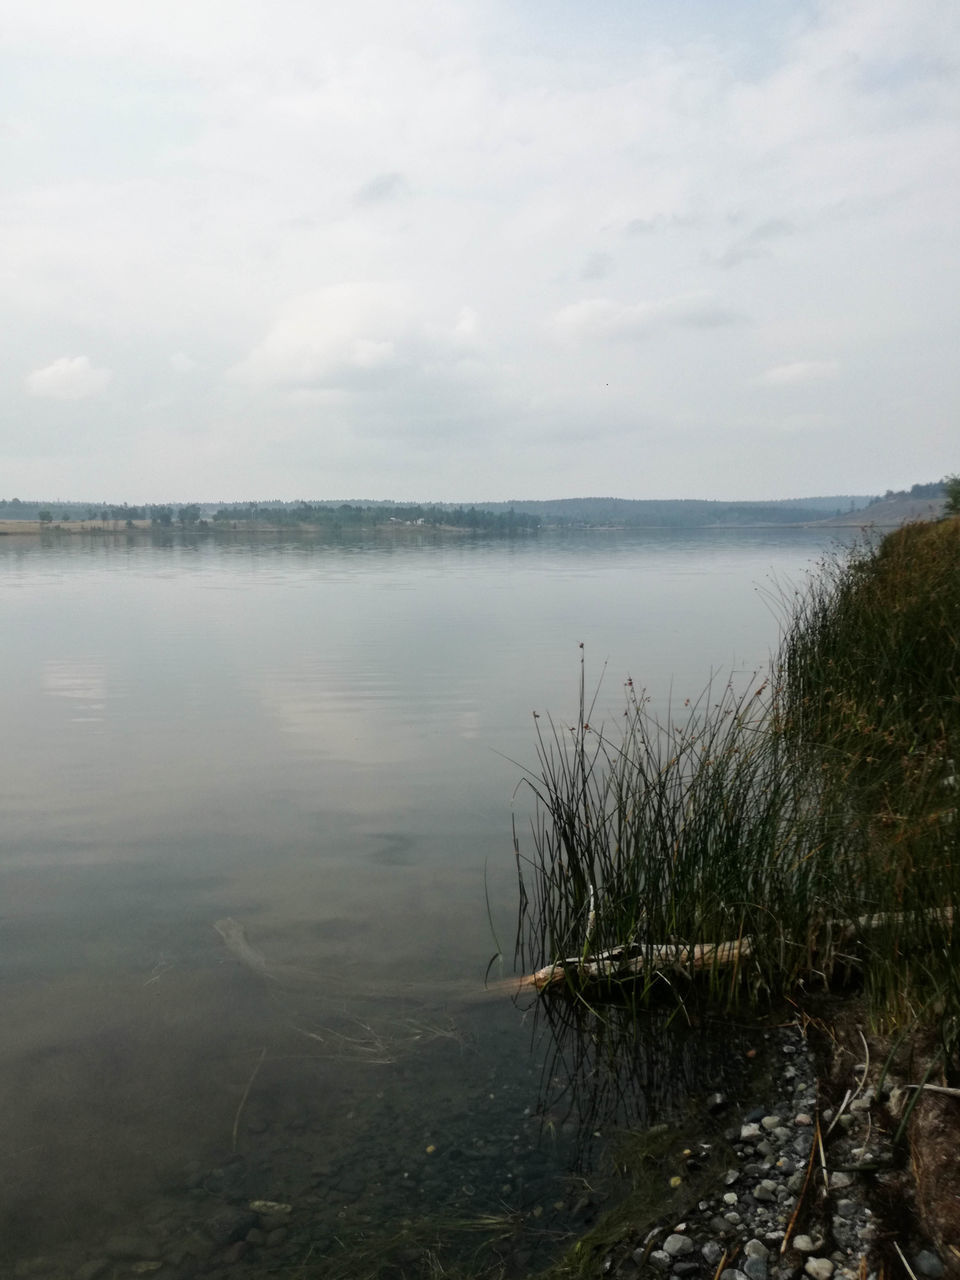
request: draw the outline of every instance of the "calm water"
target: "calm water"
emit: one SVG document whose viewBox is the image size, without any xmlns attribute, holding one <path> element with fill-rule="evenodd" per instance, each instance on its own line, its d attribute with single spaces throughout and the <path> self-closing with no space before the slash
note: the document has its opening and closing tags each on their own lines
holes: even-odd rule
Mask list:
<svg viewBox="0 0 960 1280">
<path fill-rule="evenodd" d="M 8 1259 L 47 1258 L 31 1274 L 56 1276 L 116 1249 L 117 1234 L 161 1242 L 163 1254 L 223 1205 L 269 1198 L 295 1207 L 272 1258 L 334 1259 L 344 1242 L 423 1216 L 537 1211 L 537 1223 L 562 1217 L 572 1156 L 554 1126 L 544 1146 L 537 1114 L 541 1061 L 519 1010 L 481 990 L 495 932 L 513 954 L 511 814 L 520 763 L 533 761 L 532 711 L 574 715 L 581 641 L 606 714 L 616 719 L 628 675 L 663 702 L 699 692 L 711 674 L 762 667 L 777 636 L 770 584 L 798 581 L 831 538 L 816 531 L 743 531 L 718 534 L 596 533 L 518 542 L 319 543 L 0 539 L 0 686 L 4 716 L 0 745 L 0 1107 L 1 1249 Z M 226 946 L 214 922 L 234 919 L 265 973 Z"/>
</svg>

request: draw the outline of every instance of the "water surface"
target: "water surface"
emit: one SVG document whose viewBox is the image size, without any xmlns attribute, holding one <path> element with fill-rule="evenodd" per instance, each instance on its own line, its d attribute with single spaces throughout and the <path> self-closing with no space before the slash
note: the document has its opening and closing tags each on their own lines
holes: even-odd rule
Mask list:
<svg viewBox="0 0 960 1280">
<path fill-rule="evenodd" d="M 709 532 L 600 532 L 489 542 L 460 538 L 339 544 L 271 539 L 0 539 L 0 688 L 5 713 L 0 745 L 0 970 L 3 1248 L 12 1259 L 49 1254 L 48 1269 L 97 1256 L 106 1238 L 137 1223 L 166 1239 L 222 1199 L 271 1198 L 310 1212 L 296 1225 L 314 1260 L 335 1253 L 339 1235 L 432 1211 L 561 1213 L 575 1140 L 540 1144 L 539 1059 L 518 1009 L 481 991 L 495 935 L 511 949 L 514 906 L 510 816 L 521 765 L 534 760 L 532 712 L 575 715 L 581 643 L 607 719 L 621 715 L 625 678 L 650 689 L 656 709 L 699 692 L 712 672 L 745 674 L 764 666 L 777 637 L 776 585 L 795 583 L 823 550 L 828 535 L 799 529 Z M 269 965 L 264 977 L 227 948 L 213 924 L 231 917 Z"/>
</svg>

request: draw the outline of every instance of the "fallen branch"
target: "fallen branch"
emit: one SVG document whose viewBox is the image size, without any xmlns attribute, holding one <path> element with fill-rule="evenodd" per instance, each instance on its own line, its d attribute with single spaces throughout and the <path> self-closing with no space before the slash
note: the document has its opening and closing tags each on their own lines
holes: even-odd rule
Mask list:
<svg viewBox="0 0 960 1280">
<path fill-rule="evenodd" d="M 568 957 L 545 966 L 518 980 L 508 979 L 497 985 L 498 989 L 510 989 L 520 993 L 531 990 L 541 991 L 568 980 L 584 983 L 630 979 L 645 975 L 654 976 L 673 970 L 692 972 L 727 967 L 751 956 L 754 944 L 749 936 L 730 941 L 698 944 L 626 944 L 585 956 Z M 845 943 L 868 931 L 902 924 L 912 919 L 910 912 L 862 915 L 855 922 L 829 921 L 825 927 L 826 931 L 836 931 L 835 941 Z M 933 908 L 923 914 L 927 919 L 944 924 L 953 923 L 953 908 Z M 816 952 L 819 948 L 812 946 L 809 951 Z"/>
<path fill-rule="evenodd" d="M 656 974 L 672 969 L 695 970 L 727 966 L 751 954 L 751 942 L 747 937 L 736 941 L 713 944 L 698 944 L 692 947 L 676 944 L 656 944 L 644 947 L 622 946 L 588 956 L 567 958 L 544 967 L 520 980 L 519 990 L 541 990 L 574 976 L 578 981 L 605 981 L 639 976 L 645 972 Z M 504 985 L 514 986 L 509 978 Z"/>
</svg>

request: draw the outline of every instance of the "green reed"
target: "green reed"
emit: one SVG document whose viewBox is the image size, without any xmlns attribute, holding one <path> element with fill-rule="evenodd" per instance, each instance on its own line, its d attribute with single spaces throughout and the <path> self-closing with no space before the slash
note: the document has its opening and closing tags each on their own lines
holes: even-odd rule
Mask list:
<svg viewBox="0 0 960 1280">
<path fill-rule="evenodd" d="M 692 989 L 695 945 L 749 940 L 749 951 L 707 963 L 707 988 L 716 999 L 754 1003 L 828 983 L 842 970 L 859 973 L 876 1012 L 903 1018 L 922 1006 L 949 1020 L 960 1015 L 960 956 L 945 909 L 955 906 L 960 879 L 952 763 L 960 749 L 960 520 L 906 529 L 828 561 L 789 605 L 780 648 L 767 676 L 745 689 L 710 686 L 698 700 L 659 720 L 629 681 L 622 728 L 593 724 L 597 700 L 588 701 L 582 665 L 577 721 L 537 720 L 537 765 L 523 780 L 535 798 L 529 855 L 514 834 L 521 894 L 517 957 L 524 969 L 628 946 L 647 963 L 631 987 L 643 997 L 666 986 L 683 1003 Z M 654 966 L 656 948 L 672 942 L 691 949 L 684 962 Z M 566 966 L 566 982 L 576 987 L 576 966 Z"/>
</svg>

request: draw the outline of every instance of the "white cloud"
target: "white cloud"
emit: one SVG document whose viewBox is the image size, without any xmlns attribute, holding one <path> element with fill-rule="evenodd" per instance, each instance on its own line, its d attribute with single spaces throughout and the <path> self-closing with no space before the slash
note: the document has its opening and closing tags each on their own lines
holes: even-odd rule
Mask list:
<svg viewBox="0 0 960 1280">
<path fill-rule="evenodd" d="M 670 298 L 652 302 L 622 303 L 606 297 L 586 299 L 563 307 L 553 315 L 552 323 L 556 332 L 566 339 L 594 341 L 629 341 L 643 338 L 661 329 L 670 327 L 693 328 L 714 328 L 736 323 L 740 317 L 731 309 L 716 302 L 708 296 L 695 295 Z"/>
<path fill-rule="evenodd" d="M 180 351 L 171 355 L 169 360 L 170 366 L 174 372 L 181 374 L 185 374 L 194 370 L 198 367 L 198 363 L 195 359 Z"/>
<path fill-rule="evenodd" d="M 399 350 L 410 327 L 404 306 L 402 289 L 394 284 L 359 283 L 339 284 L 287 300 L 264 337 L 231 373 L 231 377 L 244 383 L 263 386 L 314 387 L 354 386 L 373 375 L 383 374 L 401 362 Z"/>
<path fill-rule="evenodd" d="M 48 365 L 33 371 L 27 375 L 25 381 L 28 392 L 32 395 L 41 398 L 70 401 L 84 400 L 101 394 L 111 382 L 113 375 L 110 370 L 93 366 L 87 356 L 60 357 Z"/>
<path fill-rule="evenodd" d="M 755 379 L 756 384 L 770 386 L 787 386 L 833 379 L 837 377 L 840 369 L 839 363 L 834 360 L 819 361 L 797 361 L 778 365 L 768 369 Z"/>
<path fill-rule="evenodd" d="M 333 286 L 290 299 L 282 307 L 262 340 L 229 373 L 230 380 L 249 386 L 323 390 L 338 389 L 355 392 L 386 387 L 401 377 L 435 377 L 463 365 L 464 355 L 476 359 L 478 316 L 471 307 L 463 307 L 445 322 L 425 317 L 423 303 L 405 286 L 391 282 L 360 282 Z"/>
</svg>

